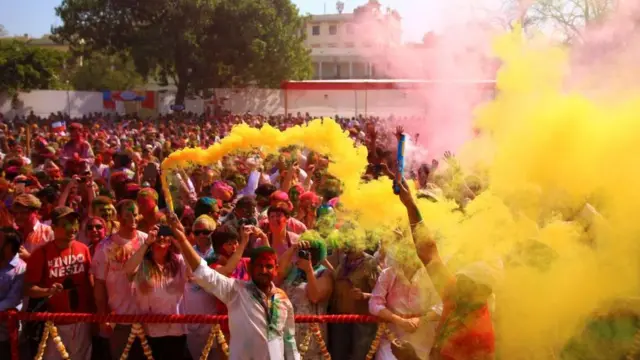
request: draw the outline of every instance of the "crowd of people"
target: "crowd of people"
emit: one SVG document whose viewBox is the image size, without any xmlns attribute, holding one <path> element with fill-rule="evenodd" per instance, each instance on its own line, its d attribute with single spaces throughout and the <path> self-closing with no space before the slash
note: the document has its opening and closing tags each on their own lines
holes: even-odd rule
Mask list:
<svg viewBox="0 0 640 360">
<path fill-rule="evenodd" d="M 437 247 L 426 231 L 414 199 L 419 196 L 435 201 L 449 195 L 446 187 L 434 185 L 433 174 L 439 163 L 418 164 L 407 171 L 407 181 L 415 181 L 417 194 L 393 171 L 395 136 L 403 129 L 384 130 L 381 119 L 369 117 L 335 118 L 356 142 L 368 147 L 370 164 L 362 178 L 364 182 L 384 175 L 395 179 L 400 186 L 398 199 L 406 208 L 411 230 L 397 236 L 407 236 L 416 242 L 415 261 L 392 261 L 383 243 L 371 249 L 347 243 L 338 246 L 326 240 L 328 231 L 345 232 L 359 224 L 340 220 L 341 182 L 326 171 L 331 159 L 300 146 L 284 147 L 277 156 L 264 156 L 257 151 L 233 154 L 208 167 L 192 167 L 171 174 L 170 188 L 174 209 L 170 212 L 160 183 L 160 163 L 173 151 L 186 147 L 208 147 L 227 135 L 233 126 L 242 122 L 257 127 L 267 123 L 282 130 L 311 120 L 309 113 L 285 116 L 227 115 L 212 119 L 190 114 L 141 120 L 135 115 L 117 118 L 95 113 L 72 121 L 63 113 L 41 118 L 34 116 L 6 119 L 0 117 L 2 174 L 0 185 L 0 312 L 12 309 L 35 312 L 117 314 L 229 314 L 229 322 L 220 325 L 230 351 L 215 340 L 208 359 L 326 359 L 365 360 L 376 335 L 377 324 L 365 323 L 320 325 L 320 330 L 328 348 L 306 338 L 312 326 L 294 322 L 294 315 L 353 314 L 374 315 L 386 322 L 396 341 L 383 337 L 376 351 L 375 359 L 492 359 L 496 345 L 488 300 L 495 282 L 481 263 L 452 275 L 438 255 Z M 126 350 L 130 359 L 200 359 L 210 337 L 211 324 L 142 324 L 151 354 L 139 339 L 127 346 L 132 325 L 72 323 L 55 323 L 70 359 L 119 359 Z M 28 359 L 36 356 L 44 325 L 26 321 L 21 327 L 20 354 Z M 11 346 L 5 323 L 0 326 L 0 358 L 8 360 Z M 43 359 L 62 358 L 54 338 L 48 338 Z M 478 191 L 467 183 L 458 202 L 461 208 Z"/>
</svg>

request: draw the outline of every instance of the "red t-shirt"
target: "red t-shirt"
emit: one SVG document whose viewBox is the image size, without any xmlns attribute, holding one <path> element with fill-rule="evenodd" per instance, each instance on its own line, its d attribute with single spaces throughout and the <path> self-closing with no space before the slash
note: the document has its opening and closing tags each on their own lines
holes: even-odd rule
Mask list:
<svg viewBox="0 0 640 360">
<path fill-rule="evenodd" d="M 250 280 L 249 266 L 250 258 L 242 258 L 238 263 L 230 278 L 246 281 Z M 228 311 L 226 305 L 222 302 L 216 298 L 215 300 L 216 306 L 216 315 L 227 315 Z M 224 321 L 226 322 L 221 323 L 221 329 L 224 334 L 228 338 L 230 333 L 228 321 Z M 218 263 L 215 263 L 209 266 L 214 270 L 224 266 Z"/>
<path fill-rule="evenodd" d="M 49 288 L 55 283 L 62 284 L 66 289 L 47 300 L 46 309 L 50 312 L 65 312 L 90 313 L 94 311 L 93 293 L 90 281 L 90 273 L 91 257 L 89 248 L 84 244 L 74 240 L 68 248 L 62 249 L 58 248 L 54 241 L 47 243 L 33 252 L 28 260 L 25 278 L 25 282 L 44 288 Z"/>
</svg>

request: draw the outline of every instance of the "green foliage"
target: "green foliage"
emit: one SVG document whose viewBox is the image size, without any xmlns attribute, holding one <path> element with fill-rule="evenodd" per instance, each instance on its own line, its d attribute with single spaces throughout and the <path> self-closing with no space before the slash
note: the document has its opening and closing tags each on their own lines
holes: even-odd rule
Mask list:
<svg viewBox="0 0 640 360">
<path fill-rule="evenodd" d="M 15 40 L 0 40 L 0 93 L 6 93 L 12 96 L 16 94 L 20 91 L 28 91 L 36 89 L 57 89 L 66 87 L 63 74 L 67 59 L 67 54 L 62 51 L 31 46 L 27 43 Z"/>
<path fill-rule="evenodd" d="M 309 52 L 304 46 L 303 18 L 291 0 L 164 0 L 142 1 L 120 0 L 64 0 L 56 10 L 64 25 L 52 30 L 55 40 L 66 42 L 88 54 L 93 51 L 104 51 L 108 53 L 125 52 L 131 54 L 137 71 L 144 77 L 154 77 L 161 83 L 173 82 L 178 87 L 177 102 L 182 102 L 187 92 L 199 92 L 209 88 L 239 86 L 253 83 L 264 86 L 278 86 L 282 80 L 310 78 L 312 72 Z"/>
<path fill-rule="evenodd" d="M 70 82 L 74 90 L 87 91 L 118 90 L 133 89 L 145 84 L 144 79 L 137 72 L 131 58 L 124 55 L 119 55 L 111 56 L 100 53 L 94 53 L 88 58 L 83 58 L 83 66 L 76 69 L 71 77 Z"/>
</svg>

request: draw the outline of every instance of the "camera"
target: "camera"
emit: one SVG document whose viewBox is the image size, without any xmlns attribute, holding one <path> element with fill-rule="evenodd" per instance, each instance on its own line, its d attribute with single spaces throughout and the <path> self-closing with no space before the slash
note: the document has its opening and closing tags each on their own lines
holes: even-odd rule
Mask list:
<svg viewBox="0 0 640 360">
<path fill-rule="evenodd" d="M 309 251 L 304 249 L 302 249 L 298 251 L 298 258 L 303 259 L 310 259 L 310 255 L 311 255 Z"/>
<path fill-rule="evenodd" d="M 239 227 L 248 226 L 257 226 L 257 220 L 254 218 L 242 218 L 238 220 L 238 223 Z"/>
</svg>

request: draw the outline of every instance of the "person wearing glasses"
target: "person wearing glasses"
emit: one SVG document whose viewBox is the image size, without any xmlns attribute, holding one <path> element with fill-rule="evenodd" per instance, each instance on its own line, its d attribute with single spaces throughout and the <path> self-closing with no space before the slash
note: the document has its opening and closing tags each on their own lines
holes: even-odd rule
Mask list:
<svg viewBox="0 0 640 360">
<path fill-rule="evenodd" d="M 94 313 L 93 286 L 93 279 L 90 273 L 91 257 L 89 248 L 84 244 L 76 240 L 79 230 L 79 214 L 69 207 L 57 207 L 51 212 L 52 226 L 54 234 L 54 240 L 35 250 L 28 259 L 25 280 L 25 295 L 31 298 L 40 299 L 44 302 L 43 308 L 48 312 L 57 313 Z M 90 359 L 92 347 L 91 332 L 91 324 L 85 323 L 68 323 L 60 322 L 56 324 L 59 334 L 71 359 Z M 44 359 L 60 359 L 61 357 L 51 337 L 47 343 Z"/>
<path fill-rule="evenodd" d="M 211 266 L 216 260 L 216 255 L 213 248 L 210 236 L 216 228 L 216 223 L 214 219 L 206 215 L 200 215 L 193 224 L 193 233 L 195 240 L 194 248 L 200 257 L 204 259 Z M 215 297 L 205 291 L 193 281 L 190 278 L 185 287 L 184 298 L 184 308 L 185 314 L 216 314 Z M 211 325 L 207 324 L 186 324 L 187 336 L 187 347 L 193 359 L 199 359 L 209 336 Z M 213 356 L 215 349 L 211 349 L 208 359 L 215 359 Z"/>
<path fill-rule="evenodd" d="M 90 250 L 91 255 L 93 256 L 96 248 L 100 242 L 106 238 L 107 227 L 105 219 L 95 216 L 90 216 L 85 223 L 84 232 L 84 237 L 88 246 Z"/>
</svg>

